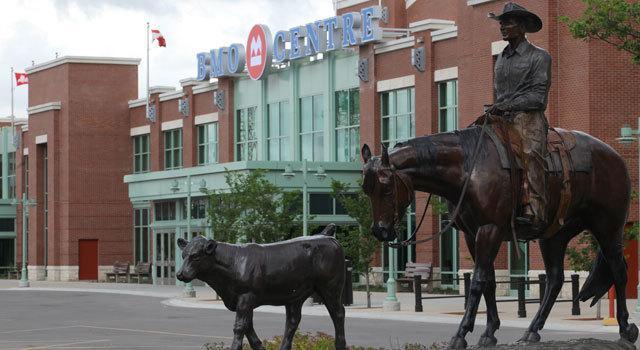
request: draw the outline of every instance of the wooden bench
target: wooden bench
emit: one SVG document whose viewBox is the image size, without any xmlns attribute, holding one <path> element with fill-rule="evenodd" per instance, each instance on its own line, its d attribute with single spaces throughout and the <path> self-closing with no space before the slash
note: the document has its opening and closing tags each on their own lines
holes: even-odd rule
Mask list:
<svg viewBox="0 0 640 350">
<path fill-rule="evenodd" d="M 398 278 L 397 282 L 400 287 L 404 284 L 409 284 L 410 290 L 415 292 L 414 280 L 414 276 L 420 275 L 422 279 L 422 284 L 427 284 L 427 290 L 431 290 L 432 270 L 432 263 L 413 263 L 409 262 L 406 265 L 403 277 Z"/>
<path fill-rule="evenodd" d="M 107 282 L 109 282 L 113 279 L 115 283 L 118 283 L 119 276 L 123 276 L 128 283 L 129 281 L 129 275 L 130 277 L 129 270 L 130 265 L 128 262 L 124 263 L 123 263 L 116 261 L 114 264 L 112 272 L 106 273 Z"/>
<path fill-rule="evenodd" d="M 130 279 L 133 280 L 137 280 L 137 283 L 141 283 L 141 279 L 147 278 L 148 281 L 151 281 L 151 267 L 152 269 L 151 263 L 147 262 L 140 262 L 135 266 L 134 270 L 130 275 Z"/>
</svg>

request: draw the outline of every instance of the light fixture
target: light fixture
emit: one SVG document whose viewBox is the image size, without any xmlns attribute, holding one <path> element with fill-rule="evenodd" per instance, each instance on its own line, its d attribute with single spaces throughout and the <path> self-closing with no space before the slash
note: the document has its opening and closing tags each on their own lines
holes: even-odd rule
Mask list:
<svg viewBox="0 0 640 350">
<path fill-rule="evenodd" d="M 177 192 L 180 188 L 179 187 L 178 181 L 177 180 L 173 180 L 171 184 L 170 190 L 173 192 Z"/>
<path fill-rule="evenodd" d="M 621 143 L 626 144 L 630 143 L 634 141 L 635 141 L 635 137 L 633 135 L 634 131 L 629 125 L 625 125 L 620 129 L 620 133 L 621 137 L 617 138 L 616 140 Z"/>
<path fill-rule="evenodd" d="M 315 174 L 316 177 L 320 180 L 322 180 L 327 176 L 325 171 L 323 167 L 322 166 L 318 166 L 317 170 Z"/>
<path fill-rule="evenodd" d="M 284 171 L 283 175 L 287 178 L 290 179 L 295 176 L 295 174 L 292 169 L 291 165 L 286 165 Z"/>
<path fill-rule="evenodd" d="M 205 193 L 209 192 L 206 186 L 206 181 L 205 179 L 201 179 L 199 186 L 199 188 L 200 192 Z"/>
</svg>

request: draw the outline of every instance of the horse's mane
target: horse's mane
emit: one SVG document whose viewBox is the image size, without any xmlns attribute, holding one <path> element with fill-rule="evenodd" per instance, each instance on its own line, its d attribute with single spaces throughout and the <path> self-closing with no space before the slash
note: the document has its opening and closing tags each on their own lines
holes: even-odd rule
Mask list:
<svg viewBox="0 0 640 350">
<path fill-rule="evenodd" d="M 418 164 L 428 165 L 434 165 L 437 161 L 439 145 L 445 143 L 449 144 L 457 142 L 462 149 L 464 157 L 464 169 L 466 173 L 471 170 L 473 154 L 481 131 L 481 127 L 477 126 L 470 127 L 458 130 L 419 137 L 398 144 L 394 147 L 412 146 L 416 151 Z M 486 141 L 487 139 L 485 133 L 485 144 L 481 145 L 477 162 L 480 162 L 488 157 L 488 153 Z"/>
</svg>

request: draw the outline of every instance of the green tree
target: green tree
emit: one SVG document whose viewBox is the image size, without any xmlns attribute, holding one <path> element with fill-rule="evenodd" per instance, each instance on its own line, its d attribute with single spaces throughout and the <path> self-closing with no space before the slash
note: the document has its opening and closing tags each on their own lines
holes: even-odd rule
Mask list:
<svg viewBox="0 0 640 350">
<path fill-rule="evenodd" d="M 371 265 L 375 252 L 379 245 L 377 241 L 369 231 L 372 223 L 372 213 L 369 199 L 362 191 L 359 185 L 359 190 L 355 193 L 349 189 L 347 184 L 334 180 L 331 185 L 332 191 L 332 195 L 345 209 L 348 215 L 357 221 L 357 226 L 341 228 L 337 233 L 337 237 L 345 251 L 345 255 L 349 258 L 352 263 L 354 272 L 359 274 L 364 272 L 367 294 L 367 307 L 371 307 L 369 274 L 371 273 Z"/>
<path fill-rule="evenodd" d="M 600 40 L 613 45 L 620 50 L 628 52 L 632 55 L 632 61 L 636 64 L 640 64 L 640 2 L 635 1 L 631 2 L 627 0 L 581 0 L 588 6 L 582 16 L 576 19 L 571 19 L 566 16 L 560 17 L 561 21 L 567 23 L 570 31 L 574 38 L 585 39 L 583 40 L 592 39 Z"/>
<path fill-rule="evenodd" d="M 210 197 L 210 205 L 208 211 L 208 219 L 217 240 L 225 242 L 238 243 L 268 243 L 286 240 L 301 234 L 301 195 L 299 191 L 287 192 L 274 185 L 266 179 L 264 170 L 255 170 L 247 173 L 235 172 L 229 172 L 224 176 L 229 190 L 212 191 L 208 193 Z"/>
</svg>

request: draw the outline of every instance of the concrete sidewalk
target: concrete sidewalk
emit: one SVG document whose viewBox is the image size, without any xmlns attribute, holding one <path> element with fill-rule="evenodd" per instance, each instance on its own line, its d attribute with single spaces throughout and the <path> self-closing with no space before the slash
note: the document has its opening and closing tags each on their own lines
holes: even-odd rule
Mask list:
<svg viewBox="0 0 640 350">
<path fill-rule="evenodd" d="M 156 286 L 147 284 L 33 281 L 29 288 L 19 288 L 17 280 L 0 280 L 0 291 L 24 292 L 35 291 L 56 291 L 91 292 L 134 295 L 161 298 L 163 304 L 176 307 L 226 309 L 221 300 L 216 300 L 215 292 L 209 287 L 195 287 L 197 298 L 184 298 L 182 286 Z M 366 308 L 366 292 L 354 292 L 354 305 L 346 307 L 347 318 L 383 319 L 419 322 L 449 324 L 453 327 L 460 322 L 463 312 L 464 298 L 423 300 L 424 312 L 418 313 L 414 312 L 414 293 L 396 293 L 401 306 L 401 311 L 385 311 L 381 308 L 387 293 L 372 293 L 372 308 Z M 560 331 L 569 331 L 601 333 L 618 333 L 618 327 L 603 326 L 602 320 L 596 320 L 596 307 L 590 309 L 588 303 L 581 303 L 581 316 L 571 316 L 571 303 L 563 302 L 555 305 L 544 329 Z M 502 326 L 509 327 L 526 328 L 538 309 L 538 304 L 527 304 L 527 318 L 517 318 L 517 302 L 498 302 L 498 308 Z M 303 306 L 303 315 L 329 316 L 326 309 L 321 305 Z M 626 301 L 630 312 L 630 321 L 638 323 L 638 316 L 635 311 L 636 299 L 630 299 Z M 284 307 L 262 306 L 255 311 L 284 314 Z M 485 325 L 484 301 L 481 301 L 476 324 Z M 608 300 L 602 300 L 602 316 L 608 316 Z M 497 300 L 510 299 L 505 297 Z"/>
</svg>

